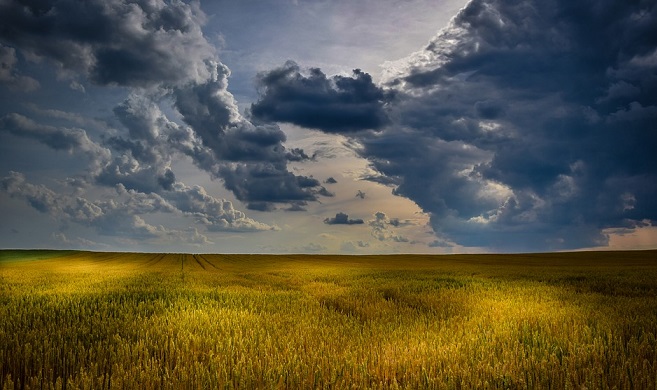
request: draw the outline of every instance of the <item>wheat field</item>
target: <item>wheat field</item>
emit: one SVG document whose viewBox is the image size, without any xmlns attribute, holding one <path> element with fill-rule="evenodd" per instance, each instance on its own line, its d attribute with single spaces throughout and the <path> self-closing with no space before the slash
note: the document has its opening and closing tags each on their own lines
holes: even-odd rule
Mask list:
<svg viewBox="0 0 657 390">
<path fill-rule="evenodd" d="M 114 253 L 37 251 L 0 251 L 0 389 L 419 389 L 657 389 L 657 251 L 560 253 L 527 255 L 373 256 L 286 256 Z"/>
</svg>

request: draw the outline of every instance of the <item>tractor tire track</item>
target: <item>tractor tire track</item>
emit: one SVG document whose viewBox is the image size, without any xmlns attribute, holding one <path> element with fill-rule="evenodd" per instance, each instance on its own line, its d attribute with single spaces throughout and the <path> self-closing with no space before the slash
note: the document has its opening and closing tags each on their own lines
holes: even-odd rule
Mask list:
<svg viewBox="0 0 657 390">
<path fill-rule="evenodd" d="M 221 269 L 214 264 L 210 262 L 207 258 L 202 255 L 199 254 L 198 257 L 199 258 L 204 261 L 212 267 L 218 270 L 220 270 Z"/>
<path fill-rule="evenodd" d="M 162 261 L 166 255 L 167 254 L 156 254 L 156 255 L 148 260 L 144 265 L 146 267 L 151 267 L 156 265 Z"/>
<path fill-rule="evenodd" d="M 197 256 L 198 255 L 192 255 L 193 258 L 200 267 L 204 270 L 206 270 L 206 268 L 201 262 Z"/>
</svg>

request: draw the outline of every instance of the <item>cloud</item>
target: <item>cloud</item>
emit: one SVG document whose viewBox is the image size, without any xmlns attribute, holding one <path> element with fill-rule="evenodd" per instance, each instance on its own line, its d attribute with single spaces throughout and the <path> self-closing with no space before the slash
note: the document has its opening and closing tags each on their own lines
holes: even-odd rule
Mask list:
<svg viewBox="0 0 657 390">
<path fill-rule="evenodd" d="M 0 118 L 0 131 L 4 131 L 18 137 L 31 139 L 46 145 L 53 149 L 67 152 L 71 154 L 76 153 L 80 153 L 87 156 L 89 163 L 89 169 L 92 173 L 98 170 L 110 159 L 111 152 L 108 149 L 101 146 L 96 143 L 89 138 L 85 130 L 78 128 L 57 127 L 38 123 L 25 116 L 15 113 L 11 113 Z"/>
<path fill-rule="evenodd" d="M 334 76 L 329 78 L 318 68 L 310 69 L 307 74 L 303 74 L 301 68 L 294 62 L 288 61 L 280 68 L 260 74 L 258 78 L 258 86 L 260 90 L 260 99 L 250 107 L 253 117 L 263 120 L 293 123 L 300 126 L 319 129 L 328 132 L 354 132 L 370 129 L 379 129 L 388 122 L 383 106 L 386 96 L 385 92 L 374 84 L 370 75 L 358 69 L 354 70 L 352 76 Z"/>
<path fill-rule="evenodd" d="M 331 192 L 324 187 L 322 186 L 317 192 L 317 194 L 327 197 L 334 197 L 335 195 L 335 193 Z"/>
<path fill-rule="evenodd" d="M 68 238 L 64 233 L 60 232 L 56 232 L 51 235 L 51 238 L 59 244 L 58 246 L 62 246 L 68 248 L 72 248 L 77 249 L 81 248 L 96 249 L 107 250 L 110 248 L 108 245 L 96 242 L 80 237 Z"/>
<path fill-rule="evenodd" d="M 329 184 L 336 184 L 337 182 L 337 180 L 332 177 L 327 178 L 324 182 L 324 183 Z"/>
<path fill-rule="evenodd" d="M 385 139 L 396 142 L 399 132 L 381 135 L 377 140 L 363 140 L 363 153 L 381 173 L 401 179 L 395 193 L 407 196 L 431 213 L 432 227 L 460 244 L 508 249 L 564 249 L 604 244 L 603 228 L 657 216 L 657 209 L 649 199 L 657 188 L 653 185 L 657 172 L 654 157 L 644 145 L 657 142 L 648 119 L 656 119 L 654 91 L 647 68 L 630 65 L 632 61 L 654 51 L 657 43 L 638 38 L 654 29 L 655 9 L 644 5 L 622 5 L 606 2 L 569 8 L 569 3 L 560 1 L 513 4 L 495 1 L 471 1 L 459 14 L 425 49 L 396 64 L 398 73 L 386 82 L 400 91 L 392 110 L 408 134 L 427 146 L 439 140 L 470 150 L 469 154 L 454 148 L 443 150 L 444 168 L 461 161 L 450 169 L 436 169 L 432 158 L 423 157 L 416 163 L 406 164 L 381 147 Z M 641 194 L 641 210 L 622 210 L 622 195 L 627 189 L 620 181 L 630 186 L 629 194 Z M 633 76 L 622 81 L 612 69 L 630 69 Z M 430 154 L 429 147 L 416 145 L 411 149 L 421 157 Z M 623 131 L 614 121 L 632 122 L 632 129 Z M 418 171 L 424 171 L 424 180 L 416 180 Z"/>
<path fill-rule="evenodd" d="M 429 247 L 434 248 L 451 248 L 455 245 L 443 239 L 436 239 L 428 244 Z"/>
<path fill-rule="evenodd" d="M 52 118 L 69 122 L 78 126 L 86 128 L 93 128 L 100 129 L 104 131 L 109 131 L 110 128 L 105 121 L 93 118 L 88 118 L 82 115 L 76 113 L 54 109 L 45 109 L 33 103 L 26 103 L 25 105 L 29 108 L 31 112 L 45 118 Z"/>
<path fill-rule="evenodd" d="M 64 196 L 59 194 L 43 185 L 35 185 L 26 181 L 24 175 L 11 171 L 9 175 L 1 180 L 2 189 L 8 193 L 11 197 L 24 200 L 37 210 L 51 216 L 56 220 L 63 223 L 73 222 L 86 226 L 95 228 L 99 234 L 113 236 L 122 236 L 143 239 L 155 238 L 168 233 L 167 229 L 148 224 L 138 215 L 159 212 L 169 213 L 174 210 L 172 206 L 158 196 L 132 193 L 128 199 L 100 201 L 93 202 L 81 197 Z"/>
<path fill-rule="evenodd" d="M 149 193 L 169 192 L 176 179 L 171 163 L 181 155 L 188 156 L 198 168 L 204 170 L 214 179 L 220 179 L 249 209 L 274 210 L 274 204 L 316 200 L 318 195 L 326 195 L 317 181 L 290 173 L 287 162 L 310 159 L 301 148 L 287 150 L 283 145 L 287 137 L 276 124 L 255 124 L 240 114 L 234 97 L 228 90 L 229 69 L 218 60 L 216 51 L 203 35 L 202 27 L 206 20 L 198 2 L 166 1 L 89 1 L 82 4 L 69 0 L 26 5 L 3 2 L 0 6 L 3 23 L 0 38 L 34 61 L 46 62 L 56 67 L 60 78 L 71 79 L 71 85 L 83 87 L 81 78 L 99 86 L 114 85 L 127 87 L 128 97 L 114 108 L 113 113 L 122 127 L 112 130 L 103 142 L 111 151 L 98 166 L 91 181 L 104 186 L 124 185 L 128 189 Z M 13 134 L 38 140 L 53 148 L 79 152 L 91 144 L 83 130 L 47 127 L 17 113 L 4 118 L 5 125 Z M 160 107 L 165 102 L 171 104 L 183 123 L 170 120 Z M 3 58 L 15 59 L 14 49 L 3 46 Z M 81 122 L 77 118 L 60 116 L 62 120 Z"/>
<path fill-rule="evenodd" d="M 208 63 L 207 68 L 211 76 L 207 79 L 188 84 L 174 91 L 175 101 L 175 106 L 182 116 L 184 121 L 194 129 L 205 145 L 223 155 L 221 151 L 224 147 L 221 137 L 229 125 L 239 123 L 240 115 L 233 97 L 227 90 L 227 79 L 230 74 L 229 69 L 224 65 L 217 62 Z"/>
<path fill-rule="evenodd" d="M 302 201 L 300 202 L 295 202 L 290 205 L 290 207 L 286 208 L 285 211 L 298 212 L 304 212 L 308 210 L 302 206 L 304 206 L 308 203 Z"/>
<path fill-rule="evenodd" d="M 203 145 L 212 155 L 197 146 L 187 150 L 187 154 L 193 158 L 198 166 L 223 179 L 227 189 L 231 190 L 238 199 L 261 209 L 264 203 L 274 203 L 316 200 L 314 188 L 319 186 L 319 182 L 302 176 L 295 176 L 287 170 L 287 161 L 304 158 L 305 154 L 300 148 L 287 151 L 283 144 L 287 138 L 276 124 L 254 124 L 241 117 L 232 96 L 226 90 L 228 70 L 223 65 L 213 64 L 212 78 L 203 83 L 195 83 L 176 90 L 174 94 L 176 99 L 175 106 L 182 115 L 185 122 L 191 126 Z M 270 205 L 266 209 L 274 209 Z"/>
<path fill-rule="evenodd" d="M 29 203 L 34 208 L 42 213 L 55 212 L 62 208 L 57 203 L 57 194 L 43 186 L 37 186 L 26 183 L 24 175 L 13 171 L 0 182 L 3 190 L 7 192 L 10 196 L 15 197 L 19 196 Z"/>
<path fill-rule="evenodd" d="M 207 78 L 207 69 L 203 62 L 214 57 L 215 51 L 203 35 L 201 28 L 206 19 L 198 2 L 184 3 L 180 1 L 139 1 L 127 3 L 119 0 L 99 0 L 80 2 L 69 0 L 58 1 L 33 3 L 25 5 L 19 2 L 4 2 L 0 5 L 3 27 L 0 33 L 0 38 L 36 58 L 47 58 L 65 72 L 81 73 L 96 84 L 147 87 L 162 84 L 172 85 Z"/>
<path fill-rule="evenodd" d="M 313 159 L 305 153 L 303 149 L 297 148 L 287 149 L 286 156 L 288 161 L 292 161 L 297 162 L 302 161 L 309 160 Z"/>
<path fill-rule="evenodd" d="M 325 252 L 329 249 L 328 248 L 320 244 L 314 243 L 309 243 L 305 245 L 299 248 L 302 253 L 316 253 Z"/>
<path fill-rule="evenodd" d="M 187 230 L 190 235 L 188 242 L 189 240 L 189 242 L 198 246 L 202 246 L 214 243 L 208 239 L 208 237 L 198 232 L 198 229 L 194 228 L 191 228 Z"/>
<path fill-rule="evenodd" d="M 122 102 L 113 109 L 116 118 L 127 128 L 130 140 L 141 140 L 153 142 L 164 132 L 170 127 L 175 125 L 167 119 L 152 99 L 145 95 L 133 92 Z"/>
<path fill-rule="evenodd" d="M 336 216 L 332 218 L 328 218 L 324 219 L 324 223 L 326 224 L 333 225 L 351 225 L 362 224 L 365 222 L 361 219 L 349 219 L 348 215 L 344 213 L 340 212 L 335 215 Z"/>
<path fill-rule="evenodd" d="M 277 208 L 271 203 L 267 202 L 252 202 L 247 205 L 247 208 L 250 210 L 262 211 L 265 212 L 269 211 L 273 211 Z"/>
<path fill-rule="evenodd" d="M 197 186 L 190 187 L 180 183 L 173 184 L 173 191 L 169 192 L 164 195 L 179 211 L 186 215 L 192 216 L 210 231 L 234 231 L 249 232 L 258 231 L 277 230 L 279 228 L 259 222 L 247 217 L 243 212 L 236 210 L 230 201 L 215 198 L 209 195 L 203 187 Z"/>
<path fill-rule="evenodd" d="M 354 253 L 358 252 L 362 249 L 371 247 L 370 246 L 370 244 L 366 242 L 360 240 L 358 241 L 346 241 L 341 243 L 340 250 L 343 252 L 350 253 Z"/>
<path fill-rule="evenodd" d="M 30 77 L 21 75 L 16 69 L 17 60 L 15 48 L 7 46 L 0 43 L 0 83 L 5 85 L 10 89 L 14 91 L 31 92 L 41 87 L 38 81 Z"/>
<path fill-rule="evenodd" d="M 356 69 L 352 74 L 331 76 L 316 68 L 305 69 L 292 62 L 258 76 L 259 99 L 244 116 L 228 88 L 229 71 L 201 31 L 206 20 L 198 2 L 166 1 L 88 1 L 61 0 L 40 2 L 0 2 L 0 83 L 10 90 L 31 91 L 40 86 L 26 71 L 53 65 L 59 82 L 81 91 L 108 86 L 129 96 L 113 110 L 110 122 L 118 128 L 70 113 L 27 106 L 35 118 L 22 111 L 0 117 L 0 131 L 82 157 L 91 164 L 84 174 L 66 178 L 79 197 L 27 182 L 20 174 L 11 174 L 2 180 L 3 190 L 63 222 L 92 227 L 102 234 L 120 231 L 151 239 L 195 234 L 191 231 L 172 231 L 148 223 L 148 215 L 170 213 L 194 220 L 204 230 L 260 231 L 275 228 L 248 218 L 229 203 L 180 182 L 174 170 L 176 160 L 187 157 L 214 180 L 220 180 L 247 209 L 267 210 L 299 208 L 330 194 L 317 179 L 290 173 L 289 163 L 338 156 L 338 148 L 321 146 L 310 158 L 303 149 L 286 149 L 286 136 L 275 122 L 286 122 L 347 137 L 351 149 L 370 163 L 368 180 L 391 186 L 394 194 L 409 198 L 430 215 L 430 224 L 442 243 L 509 251 L 567 249 L 606 244 L 609 229 L 630 229 L 657 221 L 657 161 L 655 156 L 657 112 L 657 7 L 650 2 L 584 1 L 575 5 L 565 0 L 510 2 L 499 0 L 473 0 L 422 49 L 402 60 L 386 63 L 381 84 L 376 86 L 369 75 Z M 123 190 L 120 196 L 126 205 L 82 197 L 89 183 Z M 377 236 L 388 240 L 402 221 L 375 218 Z M 339 213 L 325 223 L 352 222 L 346 214 Z M 90 127 L 103 131 L 102 141 L 95 139 Z M 56 119 L 56 125 L 38 121 L 45 116 Z"/>
<path fill-rule="evenodd" d="M 117 135 L 106 138 L 105 143 L 114 151 L 113 158 L 95 177 L 96 183 L 107 186 L 123 185 L 128 189 L 149 193 L 158 193 L 164 190 L 171 190 L 171 186 L 176 181 L 175 174 L 171 169 L 171 165 L 176 155 L 184 155 L 184 147 L 193 148 L 194 142 L 198 143 L 191 132 L 187 133 L 176 123 L 168 119 L 151 97 L 142 93 L 132 92 L 125 100 L 114 108 L 114 115 L 127 131 L 127 135 Z M 185 146 L 178 145 L 178 142 L 186 142 Z M 179 138 L 184 133 L 184 139 Z"/>
<path fill-rule="evenodd" d="M 384 212 L 376 212 L 374 215 L 374 219 L 368 221 L 368 225 L 372 228 L 371 235 L 379 241 L 390 241 L 399 243 L 411 242 L 408 238 L 395 233 L 391 227 L 397 228 L 414 224 L 409 221 L 401 221 L 397 218 L 389 219 Z"/>
<path fill-rule="evenodd" d="M 135 158 L 127 154 L 124 154 L 116 157 L 113 161 L 108 164 L 94 177 L 95 183 L 110 187 L 121 185 L 131 190 L 148 193 L 157 193 L 163 190 L 169 189 L 176 176 L 171 171 L 159 166 L 142 164 Z"/>
<path fill-rule="evenodd" d="M 73 90 L 75 90 L 82 93 L 86 93 L 86 88 L 80 82 L 76 80 L 72 80 L 69 84 L 69 88 Z"/>
<path fill-rule="evenodd" d="M 393 187 L 393 193 L 411 199 L 430 215 L 430 224 L 441 240 L 459 245 L 508 251 L 568 249 L 603 245 L 608 241 L 603 229 L 636 226 L 646 219 L 652 223 L 657 219 L 657 158 L 654 152 L 657 141 L 657 84 L 654 77 L 657 67 L 657 8 L 653 3 L 622 3 L 611 1 L 586 1 L 576 5 L 564 0 L 510 2 L 499 0 L 472 0 L 421 50 L 401 60 L 387 63 L 382 82 L 386 119 L 374 132 L 358 132 L 361 121 L 333 127 L 296 119 L 295 113 L 301 112 L 305 104 L 294 99 L 298 96 L 333 96 L 344 92 L 329 88 L 329 93 L 320 93 L 328 78 L 318 69 L 305 76 L 294 63 L 261 76 L 262 99 L 252 107 L 256 116 L 261 108 L 261 117 L 347 135 L 359 156 L 367 159 L 377 174 L 369 179 Z M 272 96 L 278 96 L 286 105 L 270 103 Z"/>
<path fill-rule="evenodd" d="M 100 235 L 124 237 L 138 240 L 169 239 L 199 244 L 208 240 L 194 228 L 184 231 L 151 225 L 144 220 L 143 216 L 161 213 L 168 214 L 175 214 L 192 218 L 199 224 L 211 232 L 223 231 L 242 232 L 250 232 L 270 230 L 278 230 L 278 228 L 253 220 L 234 208 L 231 202 L 212 197 L 200 186 L 189 187 L 177 181 L 171 191 L 165 192 L 162 196 L 155 193 L 145 193 L 126 188 L 121 184 L 116 186 L 115 195 L 112 199 L 93 201 L 80 196 L 71 196 L 56 192 L 46 186 L 29 183 L 23 174 L 11 171 L 9 175 L 0 181 L 0 188 L 13 198 L 24 200 L 35 209 L 50 216 L 61 224 L 73 223 L 92 228 Z"/>
<path fill-rule="evenodd" d="M 264 211 L 275 210 L 273 203 L 286 203 L 316 200 L 316 194 L 322 194 L 318 180 L 291 174 L 286 167 L 291 156 L 282 144 L 285 140 L 285 134 L 275 125 L 253 125 L 240 116 L 231 95 L 225 89 L 225 80 L 221 80 L 217 70 L 214 78 L 200 84 L 196 83 L 177 90 L 174 95 L 176 105 L 185 121 L 190 127 L 180 125 L 168 119 L 150 96 L 132 94 L 114 110 L 115 115 L 128 130 L 128 137 L 112 137 L 107 143 L 120 153 L 98 178 L 100 183 L 110 185 L 121 183 L 128 187 L 142 191 L 157 191 L 175 181 L 175 175 L 170 168 L 173 159 L 178 155 L 185 155 L 191 158 L 195 165 L 215 178 L 223 179 L 225 187 L 233 192 L 238 200 L 245 202 L 249 208 Z M 303 154 L 302 149 L 291 152 L 298 156 Z"/>
<path fill-rule="evenodd" d="M 317 195 L 327 196 L 317 180 L 301 176 L 295 176 L 286 169 L 290 155 L 303 156 L 303 150 L 297 149 L 289 153 L 282 144 L 285 140 L 285 134 L 275 125 L 253 125 L 240 116 L 231 95 L 225 89 L 225 80 L 219 80 L 219 73 L 215 71 L 215 78 L 200 84 L 196 83 L 177 90 L 175 104 L 180 108 L 183 118 L 191 127 L 180 125 L 168 119 L 151 95 L 135 91 L 114 109 L 114 115 L 127 131 L 126 136 L 118 135 L 107 138 L 105 143 L 115 151 L 111 161 L 105 165 L 95 178 L 97 183 L 108 186 L 123 184 L 126 188 L 146 192 L 158 192 L 169 189 L 175 181 L 175 174 L 170 167 L 176 156 L 187 155 L 201 169 L 206 171 L 214 178 L 221 178 L 229 190 L 233 191 L 238 199 L 247 203 L 249 209 L 274 210 L 273 203 L 315 200 Z"/>
</svg>

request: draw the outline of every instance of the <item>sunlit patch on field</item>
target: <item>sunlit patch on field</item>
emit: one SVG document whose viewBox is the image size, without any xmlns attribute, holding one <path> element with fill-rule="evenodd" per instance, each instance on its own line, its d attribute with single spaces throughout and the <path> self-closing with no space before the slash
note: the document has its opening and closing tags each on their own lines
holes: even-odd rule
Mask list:
<svg viewBox="0 0 657 390">
<path fill-rule="evenodd" d="M 657 252 L 628 252 L 537 255 L 340 257 L 208 255 L 191 254 L 43 253 L 3 251 L 0 260 L 0 388 L 110 389 L 117 388 L 514 388 L 655 388 L 657 383 Z"/>
</svg>

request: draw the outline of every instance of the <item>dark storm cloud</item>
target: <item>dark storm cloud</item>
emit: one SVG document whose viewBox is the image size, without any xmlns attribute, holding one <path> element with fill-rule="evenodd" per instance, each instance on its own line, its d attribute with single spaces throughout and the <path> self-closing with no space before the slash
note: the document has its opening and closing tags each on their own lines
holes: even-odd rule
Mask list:
<svg viewBox="0 0 657 390">
<path fill-rule="evenodd" d="M 274 204 L 267 202 L 252 202 L 248 204 L 247 205 L 247 209 L 251 210 L 267 212 L 276 210 L 276 208 Z"/>
<path fill-rule="evenodd" d="M 301 202 L 296 202 L 291 204 L 291 206 L 285 209 L 285 211 L 298 212 L 303 212 L 308 211 L 302 206 L 304 206 L 308 203 L 307 202 L 299 201 Z"/>
<path fill-rule="evenodd" d="M 27 61 L 55 67 L 57 78 L 84 93 L 86 83 L 126 87 L 127 98 L 113 109 L 112 126 L 73 113 L 30 106 L 33 114 L 103 131 L 102 141 L 94 141 L 86 130 L 76 127 L 50 126 L 16 112 L 0 118 L 0 131 L 42 143 L 54 149 L 88 156 L 91 162 L 89 171 L 64 180 L 68 187 L 50 188 L 28 182 L 21 173 L 13 173 L 2 181 L 2 190 L 63 224 L 73 223 L 92 228 L 100 235 L 153 240 L 180 240 L 192 243 L 210 242 L 195 228 L 176 230 L 150 224 L 144 219 L 151 215 L 165 213 L 192 219 L 208 231 L 252 232 L 279 229 L 249 218 L 229 201 L 212 197 L 200 186 L 188 186 L 179 180 L 172 165 L 185 156 L 214 179 L 219 179 L 249 209 L 272 211 L 280 203 L 288 203 L 299 208 L 307 202 L 329 195 L 316 179 L 295 175 L 288 170 L 288 162 L 311 159 L 302 149 L 285 149 L 286 136 L 276 124 L 253 123 L 241 115 L 228 86 L 229 69 L 218 60 L 215 49 L 201 33 L 205 18 L 198 2 L 166 1 L 93 1 L 54 0 L 38 2 L 0 2 L 0 83 L 12 89 L 20 87 L 25 91 L 38 87 L 37 81 L 23 75 L 20 66 Z M 116 199 L 96 201 L 83 197 L 93 184 L 117 191 Z M 181 122 L 171 121 L 163 111 L 164 104 L 171 107 Z M 67 194 L 73 189 L 76 197 Z"/>
<path fill-rule="evenodd" d="M 251 109 L 256 117 L 341 133 L 350 137 L 358 154 L 368 159 L 378 174 L 367 179 L 395 187 L 393 193 L 412 199 L 431 216 L 431 224 L 442 242 L 504 250 L 536 250 L 563 249 L 603 245 L 608 241 L 602 230 L 613 227 L 633 228 L 657 221 L 657 107 L 657 4 L 651 2 L 584 1 L 576 4 L 563 0 L 510 2 L 498 0 L 473 0 L 422 50 L 404 59 L 386 64 L 382 88 L 369 88 L 371 99 L 364 99 L 381 120 L 375 132 L 363 132 L 362 117 L 340 116 L 331 104 L 349 95 L 316 68 L 304 74 L 294 62 L 260 75 L 261 98 Z M 359 106 L 344 103 L 344 113 Z"/>
<path fill-rule="evenodd" d="M 477 101 L 474 105 L 475 112 L 479 118 L 488 119 L 494 119 L 498 118 L 504 114 L 504 108 L 502 103 L 498 101 L 492 100 L 480 100 L 482 101 Z"/>
<path fill-rule="evenodd" d="M 317 193 L 320 195 L 327 197 L 334 197 L 335 195 L 335 193 L 331 192 L 324 187 L 322 186 L 318 191 Z"/>
<path fill-rule="evenodd" d="M 326 224 L 333 225 L 351 225 L 362 224 L 365 222 L 361 219 L 349 219 L 348 215 L 344 213 L 338 212 L 335 217 L 331 218 L 327 218 L 322 221 Z"/>
<path fill-rule="evenodd" d="M 198 167 L 208 172 L 214 177 L 223 179 L 226 188 L 234 192 L 237 198 L 246 203 L 248 208 L 263 211 L 275 210 L 273 203 L 290 202 L 301 200 L 314 200 L 321 189 L 318 180 L 294 175 L 287 170 L 288 152 L 282 144 L 286 137 L 279 127 L 271 124 L 253 125 L 240 116 L 230 94 L 225 89 L 225 80 L 220 80 L 220 72 L 214 71 L 214 77 L 202 84 L 195 84 L 177 89 L 175 102 L 190 129 L 168 120 L 155 103 L 143 96 L 131 96 L 114 110 L 121 123 L 129 130 L 130 138 L 109 138 L 108 144 L 123 154 L 106 167 L 98 178 L 99 182 L 106 185 L 124 184 L 128 188 L 146 192 L 158 192 L 160 187 L 165 189 L 172 184 L 171 175 L 175 175 L 169 167 L 174 156 L 179 153 L 189 156 Z M 304 154 L 302 150 L 293 150 L 296 155 Z"/>
<path fill-rule="evenodd" d="M 106 145 L 119 153 L 123 153 L 127 152 L 133 156 L 137 160 L 145 162 L 154 162 L 158 161 L 160 156 L 153 150 L 149 146 L 147 143 L 136 141 L 121 137 L 115 136 L 108 138 L 105 142 Z"/>
<path fill-rule="evenodd" d="M 332 177 L 327 178 L 324 182 L 324 183 L 329 184 L 336 184 L 337 182 L 337 180 Z"/>
<path fill-rule="evenodd" d="M 296 176 L 284 170 L 279 166 L 269 163 L 253 164 L 232 164 L 221 167 L 219 175 L 224 179 L 226 188 L 232 191 L 239 200 L 246 202 L 268 202 L 283 201 L 288 202 L 316 200 L 316 196 L 307 188 L 314 184 L 314 180 L 300 176 Z"/>
<path fill-rule="evenodd" d="M 0 3 L 1 22 L 0 39 L 19 48 L 29 55 L 48 58 L 61 68 L 85 74 L 89 79 L 98 84 L 115 84 L 129 86 L 149 86 L 163 83 L 172 84 L 206 77 L 204 60 L 214 57 L 214 49 L 205 39 L 200 28 L 206 19 L 197 2 L 187 3 L 180 1 L 94 1 L 54 0 L 37 2 L 23 1 L 9 1 Z"/>
<path fill-rule="evenodd" d="M 287 149 L 286 156 L 288 161 L 295 162 L 303 161 L 307 160 L 311 160 L 311 157 L 307 155 L 303 149 L 297 148 Z"/>
<path fill-rule="evenodd" d="M 224 180 L 226 188 L 234 192 L 237 198 L 261 210 L 264 203 L 288 202 L 317 199 L 310 188 L 320 186 L 318 181 L 294 175 L 287 170 L 287 161 L 308 157 L 299 149 L 287 150 L 283 145 L 287 137 L 276 124 L 254 124 L 241 117 L 231 94 L 226 90 L 228 71 L 223 65 L 214 64 L 215 69 L 211 71 L 212 77 L 203 83 L 194 83 L 177 89 L 174 93 L 176 99 L 175 106 L 182 115 L 184 121 L 192 127 L 204 147 L 209 148 L 216 162 L 207 167 L 208 159 L 204 153 L 199 160 L 198 146 L 186 153 L 196 160 L 198 166 L 211 172 Z M 273 209 L 269 205 L 265 209 Z"/>
<path fill-rule="evenodd" d="M 370 75 L 356 69 L 351 77 L 341 76 L 327 77 L 320 69 L 312 68 L 304 75 L 296 63 L 289 61 L 282 67 L 259 75 L 258 80 L 261 95 L 258 101 L 251 106 L 251 112 L 254 117 L 263 120 L 286 122 L 306 127 L 319 129 L 329 132 L 355 132 L 368 129 L 379 129 L 388 122 L 383 106 L 387 94 L 374 84 Z"/>
<path fill-rule="evenodd" d="M 241 115 L 232 95 L 227 89 L 230 70 L 217 60 L 214 48 L 208 43 L 201 30 L 206 18 L 197 2 L 187 3 L 179 1 L 90 1 L 81 3 L 70 0 L 59 0 L 36 3 L 9 2 L 0 4 L 3 25 L 0 29 L 0 42 L 6 42 L 32 58 L 45 58 L 58 67 L 64 76 L 74 78 L 80 75 L 97 84 L 133 87 L 131 95 L 114 109 L 115 116 L 128 132 L 127 136 L 119 134 L 108 137 L 104 143 L 116 152 L 95 179 L 98 184 L 110 186 L 122 184 L 127 188 L 145 192 L 168 190 L 173 185 L 171 162 L 176 154 L 184 154 L 192 158 L 195 164 L 215 178 L 223 179 L 241 201 L 276 203 L 314 199 L 320 188 L 312 189 L 302 177 L 295 176 L 287 170 L 287 161 L 302 161 L 310 158 L 300 149 L 287 150 L 283 145 L 286 135 L 274 124 L 253 124 Z M 160 101 L 170 101 L 192 131 L 169 120 L 159 109 Z M 72 133 L 40 131 L 39 136 L 52 147 L 57 147 L 55 138 Z M 2 60 L 13 66 L 16 50 L 2 46 Z M 2 72 L 2 78 L 15 77 L 16 72 L 11 69 Z M 29 136 L 36 137 L 38 132 L 32 131 Z"/>
<path fill-rule="evenodd" d="M 362 137 L 363 153 L 380 173 L 400 181 L 395 193 L 411 198 L 430 214 L 433 229 L 463 245 L 532 250 L 585 247 L 606 243 L 600 230 L 614 226 L 638 226 L 644 218 L 653 222 L 657 216 L 657 205 L 652 200 L 657 194 L 657 162 L 653 151 L 657 145 L 657 77 L 657 5 L 650 3 L 587 2 L 575 4 L 564 1 L 476 1 L 470 2 L 445 30 L 441 31 L 425 49 L 394 65 L 397 73 L 387 81 L 399 91 L 391 110 L 404 130 L 388 128 L 376 137 Z"/>
<path fill-rule="evenodd" d="M 31 77 L 21 75 L 16 68 L 18 60 L 16 54 L 16 50 L 12 47 L 6 46 L 0 43 L 0 84 L 4 84 L 14 91 L 30 92 L 39 88 L 39 82 Z"/>
<path fill-rule="evenodd" d="M 162 176 L 158 177 L 157 179 L 162 188 L 169 191 L 173 189 L 173 184 L 176 183 L 176 179 L 175 175 L 172 170 L 168 169 L 167 169 Z"/>
</svg>

